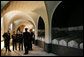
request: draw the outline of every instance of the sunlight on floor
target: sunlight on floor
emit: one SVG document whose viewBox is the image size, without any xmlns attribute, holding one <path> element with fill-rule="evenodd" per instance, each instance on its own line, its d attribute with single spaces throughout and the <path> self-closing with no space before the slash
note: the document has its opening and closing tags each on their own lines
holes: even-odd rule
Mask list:
<svg viewBox="0 0 84 57">
<path fill-rule="evenodd" d="M 1 49 L 5 48 L 4 47 L 4 41 L 2 41 L 1 44 Z"/>
<path fill-rule="evenodd" d="M 1 54 L 3 56 L 58 56 L 56 54 L 50 53 L 45 52 L 43 49 L 37 46 L 33 45 L 33 50 L 28 52 L 30 53 L 26 55 L 24 55 L 24 49 L 23 51 L 19 51 L 19 47 L 17 50 L 13 51 L 12 50 L 12 46 L 10 46 L 11 52 L 5 52 L 5 51 L 4 47 Z"/>
</svg>

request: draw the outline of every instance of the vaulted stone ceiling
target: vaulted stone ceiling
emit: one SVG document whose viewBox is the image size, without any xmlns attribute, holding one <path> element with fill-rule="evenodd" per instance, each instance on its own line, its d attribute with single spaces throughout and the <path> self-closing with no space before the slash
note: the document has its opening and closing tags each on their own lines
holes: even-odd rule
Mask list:
<svg viewBox="0 0 84 57">
<path fill-rule="evenodd" d="M 1 1 L 1 10 L 6 4 L 10 1 Z"/>
<path fill-rule="evenodd" d="M 14 10 L 18 10 L 26 12 L 24 11 L 29 12 L 31 12 L 36 10 L 40 8 L 45 6 L 44 3 L 44 1 L 10 1 L 9 4 L 10 2 L 9 6 L 6 7 L 11 9 L 5 9 L 2 14 L 4 14 L 8 12 L 9 11 Z M 2 4 L 5 4 L 1 6 L 3 7 L 6 3 L 7 5 L 7 2 L 2 2 Z M 11 5 L 10 6 L 10 4 L 11 4 Z M 11 6 L 12 6 L 12 7 L 11 8 Z"/>
<path fill-rule="evenodd" d="M 56 9 L 57 6 L 58 6 L 61 1 L 11 1 L 11 3 L 10 3 L 11 5 L 8 6 L 10 9 L 7 9 L 1 15 L 6 13 L 6 12 L 11 11 L 13 9 L 13 10 L 17 10 L 17 9 L 22 11 L 27 11 L 27 12 L 36 12 L 36 11 L 39 11 L 39 9 L 41 9 L 42 8 L 43 9 L 43 8 L 46 8 L 48 16 L 49 15 L 49 17 L 51 19 L 52 17 L 51 17 L 55 9 Z M 1 10 L 9 1 L 1 1 Z M 9 7 L 13 6 L 12 8 Z M 15 6 L 16 3 L 16 6 Z M 14 5 L 14 6 L 13 5 Z M 26 5 L 26 6 L 25 6 Z M 41 12 L 41 11 L 40 11 Z M 38 13 L 37 13 L 38 14 Z"/>
</svg>

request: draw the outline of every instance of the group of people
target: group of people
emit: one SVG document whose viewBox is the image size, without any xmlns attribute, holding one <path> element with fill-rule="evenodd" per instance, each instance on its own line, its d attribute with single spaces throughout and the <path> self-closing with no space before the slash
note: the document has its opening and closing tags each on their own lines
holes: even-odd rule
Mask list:
<svg viewBox="0 0 84 57">
<path fill-rule="evenodd" d="M 13 52 L 14 50 L 17 50 L 17 43 L 19 43 L 19 50 L 23 50 L 23 46 L 24 46 L 25 52 L 24 54 L 28 54 L 29 53 L 29 50 L 32 50 L 32 43 L 34 43 L 34 33 L 32 32 L 32 29 L 30 29 L 30 32 L 28 32 L 28 28 L 25 28 L 25 32 L 19 32 L 19 33 L 15 33 L 15 31 L 13 31 L 13 34 L 10 36 L 10 32 L 9 31 L 8 32 L 6 32 L 3 35 L 6 51 L 8 50 L 8 51 L 12 51 L 10 50 L 10 39 L 12 35 L 12 43 L 13 43 Z M 23 45 L 24 44 L 24 45 Z"/>
</svg>

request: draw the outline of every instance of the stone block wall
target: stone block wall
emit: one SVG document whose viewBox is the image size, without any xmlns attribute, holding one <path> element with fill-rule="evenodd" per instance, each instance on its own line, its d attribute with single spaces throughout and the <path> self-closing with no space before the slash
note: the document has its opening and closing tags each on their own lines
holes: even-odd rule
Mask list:
<svg viewBox="0 0 84 57">
<path fill-rule="evenodd" d="M 83 29 L 79 28 L 81 29 L 77 28 L 74 28 L 76 29 L 72 28 L 59 29 L 55 29 L 55 27 L 52 31 L 52 48 L 51 52 L 52 52 L 58 55 L 63 56 L 83 56 Z"/>
</svg>

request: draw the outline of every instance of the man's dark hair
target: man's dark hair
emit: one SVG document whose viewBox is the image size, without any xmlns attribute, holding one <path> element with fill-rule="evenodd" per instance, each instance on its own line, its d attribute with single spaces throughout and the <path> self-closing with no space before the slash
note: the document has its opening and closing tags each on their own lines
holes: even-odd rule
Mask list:
<svg viewBox="0 0 84 57">
<path fill-rule="evenodd" d="M 25 31 L 29 30 L 27 29 L 29 28 L 25 28 Z"/>
</svg>

